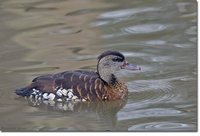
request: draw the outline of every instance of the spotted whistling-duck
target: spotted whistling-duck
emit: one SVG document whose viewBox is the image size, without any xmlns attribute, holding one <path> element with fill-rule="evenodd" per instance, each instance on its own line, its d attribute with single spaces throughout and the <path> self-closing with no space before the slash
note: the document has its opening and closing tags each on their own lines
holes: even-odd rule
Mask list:
<svg viewBox="0 0 200 136">
<path fill-rule="evenodd" d="M 16 94 L 20 96 L 37 99 L 42 100 L 46 100 L 69 101 L 80 101 L 109 100 L 113 100 L 122 99 L 126 97 L 128 93 L 127 87 L 124 82 L 119 81 L 115 75 L 117 71 L 122 69 L 135 70 L 140 70 L 140 67 L 135 66 L 137 65 L 130 64 L 126 61 L 124 55 L 117 51 L 104 51 L 98 58 L 97 68 L 97 72 L 83 70 L 67 71 L 59 73 L 40 76 L 33 79 L 31 84 L 26 87 L 16 90 Z"/>
</svg>

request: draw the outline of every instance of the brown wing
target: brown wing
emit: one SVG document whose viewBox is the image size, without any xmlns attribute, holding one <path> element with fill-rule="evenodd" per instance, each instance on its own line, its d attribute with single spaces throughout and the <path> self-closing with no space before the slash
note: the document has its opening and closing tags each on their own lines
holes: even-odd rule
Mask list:
<svg viewBox="0 0 200 136">
<path fill-rule="evenodd" d="M 53 75 L 45 75 L 37 77 L 36 78 L 32 80 L 32 83 L 30 88 L 34 88 L 43 92 L 50 92 L 54 93 L 55 91 L 54 92 L 55 86 L 55 77 L 54 79 Z"/>
<path fill-rule="evenodd" d="M 103 92 L 104 88 L 104 82 L 101 80 L 96 72 L 88 71 L 84 71 L 78 70 L 76 71 L 68 71 L 60 73 L 53 75 L 46 75 L 38 77 L 33 80 L 32 86 L 34 86 L 34 88 L 43 92 L 47 92 L 56 93 L 57 89 L 60 88 L 67 89 L 71 89 L 73 90 L 73 94 L 80 98 L 92 101 L 93 100 L 98 99 L 102 99 Z"/>
</svg>

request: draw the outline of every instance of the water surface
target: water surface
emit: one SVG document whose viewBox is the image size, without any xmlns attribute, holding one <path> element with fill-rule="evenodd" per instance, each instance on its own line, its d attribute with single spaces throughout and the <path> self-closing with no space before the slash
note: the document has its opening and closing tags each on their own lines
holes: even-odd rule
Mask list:
<svg viewBox="0 0 200 136">
<path fill-rule="evenodd" d="M 0 106 L 0 126 L 2 131 L 197 131 L 197 16 L 197 4 L 195 0 L 175 0 L 171 1 L 161 0 L 116 0 L 83 0 L 36 0 L 32 1 L 22 0 L 0 0 L 0 55 Z M 125 54 L 130 63 L 135 63 L 142 67 L 142 71 L 138 72 L 122 71 L 119 77 L 127 83 L 129 90 L 129 95 L 127 101 L 83 103 L 43 103 L 38 105 L 17 97 L 14 93 L 14 89 L 22 87 L 30 83 L 31 79 L 42 74 L 54 73 L 66 70 L 79 69 L 96 69 L 96 56 L 106 50 L 118 50 Z"/>
</svg>

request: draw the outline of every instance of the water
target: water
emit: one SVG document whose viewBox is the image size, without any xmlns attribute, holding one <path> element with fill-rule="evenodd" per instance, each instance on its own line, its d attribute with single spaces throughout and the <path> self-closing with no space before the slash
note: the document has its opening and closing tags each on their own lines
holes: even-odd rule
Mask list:
<svg viewBox="0 0 200 136">
<path fill-rule="evenodd" d="M 0 3 L 0 68 L 0 125 L 2 131 L 197 131 L 197 16 L 197 4 L 195 0 L 175 0 L 171 1 L 161 0 L 120 0 L 116 1 L 100 0 L 76 0 L 36 0 L 32 1 L 22 0 L 1 0 Z M 127 101 L 106 102 L 65 104 L 59 103 L 54 104 L 48 103 L 39 105 L 33 104 L 17 97 L 14 93 L 14 89 L 22 87 L 30 83 L 31 79 L 42 74 L 54 73 L 66 70 L 79 69 L 96 69 L 96 58 L 101 52 L 112 49 L 118 50 L 124 53 L 129 62 L 137 64 L 143 68 L 141 72 L 122 71 L 120 75 L 123 80 L 127 83 L 129 90 L 129 95 Z"/>
</svg>

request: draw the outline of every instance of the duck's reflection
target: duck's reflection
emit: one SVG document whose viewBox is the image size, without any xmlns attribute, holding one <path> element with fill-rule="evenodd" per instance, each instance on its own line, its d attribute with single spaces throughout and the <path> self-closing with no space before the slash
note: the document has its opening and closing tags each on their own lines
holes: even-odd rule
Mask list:
<svg viewBox="0 0 200 136">
<path fill-rule="evenodd" d="M 28 101 L 29 105 L 40 108 L 40 109 L 50 111 L 55 111 L 59 112 L 64 113 L 64 116 L 70 117 L 73 119 L 74 117 L 76 121 L 77 120 L 79 119 L 76 117 L 81 117 L 81 121 L 85 120 L 84 119 L 84 118 L 90 119 L 94 121 L 95 119 L 96 121 L 95 125 L 96 124 L 99 124 L 101 129 L 99 130 L 102 131 L 111 131 L 116 130 L 117 118 L 117 114 L 121 108 L 122 109 L 124 107 L 127 101 L 127 100 L 107 101 L 83 102 L 76 102 L 72 101 L 66 102 L 46 101 L 35 101 L 32 99 L 28 99 Z M 94 130 L 92 129 L 88 128 L 88 130 Z M 77 127 L 75 126 L 74 126 L 75 128 Z"/>
<path fill-rule="evenodd" d="M 109 111 L 113 111 L 117 112 L 126 104 L 126 100 L 122 100 L 110 101 L 100 101 L 88 102 L 68 101 L 63 102 L 51 101 L 39 100 L 35 101 L 35 100 L 31 98 L 27 99 L 27 100 L 30 106 L 37 107 L 48 110 L 52 110 L 62 112 L 69 112 L 67 111 L 74 112 L 86 112 L 91 111 L 100 113 Z"/>
</svg>

